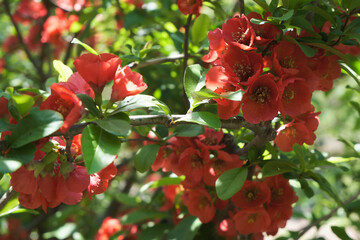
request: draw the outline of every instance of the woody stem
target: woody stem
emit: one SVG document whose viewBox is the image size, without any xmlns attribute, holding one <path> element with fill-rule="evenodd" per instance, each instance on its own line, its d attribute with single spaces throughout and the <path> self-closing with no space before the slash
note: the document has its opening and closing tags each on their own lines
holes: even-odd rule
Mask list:
<svg viewBox="0 0 360 240">
<path fill-rule="evenodd" d="M 185 102 L 187 106 L 185 107 L 189 108 L 189 103 L 186 96 L 185 87 L 185 73 L 187 66 L 187 61 L 189 57 L 188 48 L 188 43 L 190 26 L 192 18 L 192 14 L 189 14 L 185 27 L 184 44 L 184 49 L 183 68 L 183 73 L 182 77 L 183 87 L 183 94 L 184 102 Z"/>
<path fill-rule="evenodd" d="M 239 0 L 239 5 L 240 15 L 245 14 L 245 7 L 244 0 Z"/>
</svg>

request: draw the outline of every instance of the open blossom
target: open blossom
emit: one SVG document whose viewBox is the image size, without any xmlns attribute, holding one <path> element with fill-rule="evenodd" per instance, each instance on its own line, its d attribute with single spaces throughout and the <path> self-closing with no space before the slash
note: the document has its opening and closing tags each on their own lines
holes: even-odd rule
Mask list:
<svg viewBox="0 0 360 240">
<path fill-rule="evenodd" d="M 191 215 L 199 217 L 202 223 L 206 223 L 211 221 L 214 218 L 216 211 L 210 196 L 207 191 L 203 188 L 196 188 L 198 189 L 189 190 L 185 191 L 181 197 L 183 202 L 188 208 L 188 210 Z"/>
<path fill-rule="evenodd" d="M 41 2 L 33 0 L 22 0 L 13 16 L 13 17 L 16 22 L 20 22 L 24 24 L 27 24 L 33 21 L 46 16 L 47 12 L 46 8 Z"/>
<path fill-rule="evenodd" d="M 143 82 L 143 78 L 141 74 L 136 72 L 131 71 L 130 67 L 126 66 L 122 69 L 120 65 L 119 66 L 115 74 L 114 84 L 113 84 L 111 97 L 111 101 L 115 102 L 116 101 L 124 99 L 125 97 L 135 95 L 140 93 L 147 89 L 147 85 Z"/>
<path fill-rule="evenodd" d="M 223 37 L 226 43 L 229 44 L 233 42 L 234 43 L 244 50 L 251 50 L 256 48 L 253 45 L 255 37 L 255 33 L 251 27 L 249 19 L 244 15 L 240 16 L 242 17 L 234 17 L 228 20 L 227 21 L 227 22 L 222 25 L 223 32 Z"/>
<path fill-rule="evenodd" d="M 262 207 L 264 203 L 268 203 L 270 200 L 270 190 L 266 183 L 258 181 L 251 181 L 247 180 L 239 192 L 236 193 L 232 198 L 232 200 L 236 206 L 240 207 L 242 209 L 255 208 Z"/>
<path fill-rule="evenodd" d="M 117 173 L 117 169 L 113 162 L 112 163 L 108 165 L 108 166 L 101 170 L 97 173 L 90 175 L 90 183 L 87 189 L 87 193 L 90 199 L 92 199 L 93 194 L 98 194 L 102 193 L 107 189 L 109 181 L 110 180 L 115 177 Z"/>
<path fill-rule="evenodd" d="M 192 14 L 196 14 L 194 15 L 199 16 L 200 12 L 200 9 L 202 5 L 203 1 L 204 0 L 178 0 L 178 7 L 181 12 L 185 15 Z"/>
<path fill-rule="evenodd" d="M 95 93 L 101 93 L 105 85 L 109 82 L 115 78 L 115 74 L 118 68 L 121 63 L 121 59 L 117 56 L 113 54 L 108 53 L 104 53 L 97 55 L 89 53 L 86 53 L 75 59 L 74 64 L 75 67 L 79 73 L 88 84 L 94 89 Z"/>
<path fill-rule="evenodd" d="M 52 84 L 51 89 L 51 95 L 41 104 L 40 108 L 41 110 L 48 109 L 56 111 L 62 114 L 64 121 L 63 125 L 61 126 L 60 131 L 63 133 L 67 132 L 71 126 L 77 122 L 81 117 L 81 113 L 82 103 L 78 97 L 72 92 L 63 86 L 56 84 Z"/>
<path fill-rule="evenodd" d="M 273 119 L 277 115 L 279 110 L 278 93 L 278 89 L 277 85 L 274 80 L 274 76 L 269 73 L 268 74 L 262 75 L 253 81 L 251 85 L 247 89 L 243 97 L 243 104 L 242 109 L 245 120 L 251 123 L 257 124 L 261 121 L 268 121 Z"/>
<path fill-rule="evenodd" d="M 260 207 L 259 208 L 255 208 L 245 209 L 240 210 L 233 218 L 235 222 L 236 230 L 241 234 L 246 235 L 254 233 L 260 233 L 266 231 L 267 229 L 270 225 L 271 221 L 270 217 L 268 213 L 264 208 Z"/>
</svg>

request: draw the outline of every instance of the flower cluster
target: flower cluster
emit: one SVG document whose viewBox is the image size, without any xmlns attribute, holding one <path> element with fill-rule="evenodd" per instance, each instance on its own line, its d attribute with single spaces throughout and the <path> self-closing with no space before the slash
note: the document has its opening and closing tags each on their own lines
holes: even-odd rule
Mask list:
<svg viewBox="0 0 360 240">
<path fill-rule="evenodd" d="M 217 197 L 215 190 L 215 182 L 222 173 L 231 169 L 241 167 L 244 163 L 238 156 L 224 152 L 225 145 L 222 141 L 224 136 L 222 132 L 206 128 L 205 133 L 196 137 L 189 138 L 181 137 L 174 137 L 169 140 L 169 145 L 162 146 L 152 167 L 154 171 L 161 169 L 166 172 L 171 171 L 178 175 L 185 175 L 185 180 L 179 185 L 172 185 L 163 187 L 164 203 L 160 210 L 168 211 L 175 206 L 174 219 L 175 224 L 180 213 L 179 200 L 181 195 L 181 203 L 187 207 L 189 214 L 196 216 L 204 223 L 211 222 L 217 223 L 217 231 L 219 235 L 232 238 L 240 234 L 246 235 L 251 234 L 258 234 L 260 238 L 265 231 L 269 235 L 276 235 L 278 228 L 284 227 L 287 221 L 292 215 L 292 205 L 298 199 L 291 187 L 288 180 L 280 175 L 261 179 L 255 174 L 253 180 L 247 180 L 241 189 L 229 200 L 222 200 Z"/>
<path fill-rule="evenodd" d="M 108 181 L 116 176 L 117 170 L 113 162 L 99 172 L 92 175 L 88 174 L 85 167 L 73 162 L 68 162 L 65 156 L 60 153 L 65 149 L 66 142 L 58 137 L 52 137 L 48 143 L 48 139 L 42 139 L 37 142 L 37 151 L 32 162 L 23 166 L 11 174 L 11 179 L 10 183 L 14 190 L 19 193 L 19 201 L 25 208 L 34 209 L 41 206 L 46 213 L 47 207 L 53 208 L 62 203 L 70 205 L 76 205 L 83 197 L 83 192 L 87 190 L 87 195 L 91 198 L 93 194 L 99 194 L 105 191 L 108 185 Z M 81 154 L 80 135 L 77 135 L 72 142 L 71 153 L 74 158 Z M 49 147 L 50 141 L 52 146 L 50 151 L 46 151 Z"/>
<path fill-rule="evenodd" d="M 278 135 L 275 141 L 281 150 L 290 152 L 294 143 L 312 145 L 316 137 L 314 132 L 317 128 L 319 121 L 318 117 L 319 113 L 315 113 L 311 101 L 313 91 L 317 90 L 326 91 L 332 89 L 333 81 L 340 76 L 340 66 L 335 55 L 327 55 L 324 50 L 315 47 L 316 54 L 312 57 L 306 56 L 296 42 L 287 41 L 283 39 L 295 39 L 299 37 L 306 36 L 307 32 L 302 32 L 299 36 L 293 31 L 286 32 L 285 37 L 282 31 L 270 23 L 258 25 L 251 22 L 252 18 L 265 20 L 269 15 L 265 14 L 264 19 L 261 15 L 252 12 L 247 15 L 237 16 L 228 20 L 222 25 L 222 30 L 218 28 L 208 33 L 209 43 L 209 53 L 203 57 L 203 61 L 211 64 L 212 66 L 206 75 L 206 87 L 218 94 L 225 94 L 231 91 L 244 91 L 242 101 L 234 101 L 223 98 L 216 99 L 219 117 L 225 119 L 238 115 L 241 109 L 244 119 L 250 123 L 257 124 L 263 121 L 271 121 L 280 113 L 286 124 L 278 130 Z"/>
<path fill-rule="evenodd" d="M 96 235 L 94 239 L 97 240 L 105 240 L 114 239 L 114 237 L 113 236 L 121 231 L 126 231 L 126 239 L 124 235 L 125 234 L 122 234 L 115 239 L 120 240 L 127 239 L 131 240 L 132 239 L 137 239 L 136 235 L 135 234 L 137 233 L 138 229 L 136 225 L 122 225 L 119 220 L 119 219 L 116 218 L 106 217 L 103 221 L 101 226 Z"/>
</svg>

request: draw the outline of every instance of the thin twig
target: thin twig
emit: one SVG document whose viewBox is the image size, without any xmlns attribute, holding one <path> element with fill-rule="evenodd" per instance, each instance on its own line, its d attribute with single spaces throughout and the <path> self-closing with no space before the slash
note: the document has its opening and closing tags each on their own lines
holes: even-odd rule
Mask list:
<svg viewBox="0 0 360 240">
<path fill-rule="evenodd" d="M 8 0 L 4 0 L 3 3 L 5 10 L 11 21 L 16 31 L 19 42 L 20 43 L 28 58 L 37 71 L 40 77 L 40 82 L 44 81 L 42 80 L 47 78 L 46 77 L 44 74 L 42 67 L 38 65 L 36 61 L 32 56 L 27 46 L 24 41 L 24 39 L 21 33 L 20 29 L 18 25 L 14 19 L 11 13 L 10 6 Z"/>
<path fill-rule="evenodd" d="M 269 141 L 274 139 L 274 130 L 263 124 L 251 124 L 246 121 L 241 117 L 235 117 L 227 120 L 221 120 L 221 128 L 232 129 L 237 129 L 246 128 L 254 132 L 257 136 L 248 145 L 258 146 L 262 145 L 264 141 Z M 195 124 L 184 120 L 180 120 L 186 117 L 186 115 L 172 115 L 171 117 L 167 115 L 138 115 L 136 116 L 130 116 L 130 125 L 134 126 L 153 125 L 164 125 L 169 128 L 176 126 L 180 124 Z M 81 133 L 86 126 L 90 124 L 95 124 L 95 122 L 87 122 L 71 126 L 70 130 L 64 134 L 58 131 L 50 136 L 63 136 L 66 138 L 72 138 L 76 135 Z M 0 143 L 0 151 L 6 150 L 8 146 L 5 140 L 1 140 Z M 242 151 L 246 151 L 250 146 Z"/>
<path fill-rule="evenodd" d="M 326 215 L 320 218 L 314 222 L 309 224 L 310 225 L 305 226 L 302 230 L 298 231 L 300 232 L 297 238 L 298 239 L 302 236 L 313 227 L 318 225 L 319 224 L 323 221 L 325 221 L 331 218 L 337 211 L 341 206 L 337 206 L 337 207 L 333 209 Z M 360 192 L 358 192 L 358 193 L 354 195 L 345 201 L 344 200 L 344 204 L 348 204 L 355 200 L 356 199 L 360 196 Z"/>
<path fill-rule="evenodd" d="M 182 81 L 183 85 L 183 94 L 184 102 L 186 103 L 186 107 L 189 108 L 190 103 L 188 101 L 185 90 L 185 72 L 187 67 L 187 63 L 189 56 L 188 48 L 189 42 L 188 44 L 189 36 L 190 26 L 192 18 L 192 14 L 189 14 L 187 21 L 184 27 L 185 27 L 184 42 L 184 50 L 183 69 Z"/>
<path fill-rule="evenodd" d="M 245 15 L 245 7 L 244 0 L 239 0 L 239 5 L 240 15 L 241 17 L 244 13 Z"/>
<path fill-rule="evenodd" d="M 14 197 L 16 193 L 12 187 L 10 187 L 8 191 L 1 197 L 0 202 L 0 210 L 2 210 L 9 201 Z"/>
<path fill-rule="evenodd" d="M 137 63 L 135 62 L 129 63 L 128 66 L 133 69 L 137 69 L 146 67 L 163 63 L 169 62 L 173 62 L 184 58 L 184 54 L 178 54 L 180 55 L 166 57 L 153 59 L 150 60 Z"/>
</svg>

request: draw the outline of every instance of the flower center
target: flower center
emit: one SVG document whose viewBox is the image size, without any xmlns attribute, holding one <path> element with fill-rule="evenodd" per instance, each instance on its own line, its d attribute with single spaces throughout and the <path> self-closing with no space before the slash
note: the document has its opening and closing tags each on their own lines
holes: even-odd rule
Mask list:
<svg viewBox="0 0 360 240">
<path fill-rule="evenodd" d="M 295 96 L 295 91 L 289 87 L 288 87 L 286 88 L 285 88 L 282 98 L 287 101 L 288 101 L 292 100 Z"/>
<path fill-rule="evenodd" d="M 269 100 L 270 98 L 270 90 L 269 88 L 265 86 L 261 86 L 261 87 L 256 88 L 253 92 L 250 98 L 252 100 L 262 104 Z"/>
</svg>

